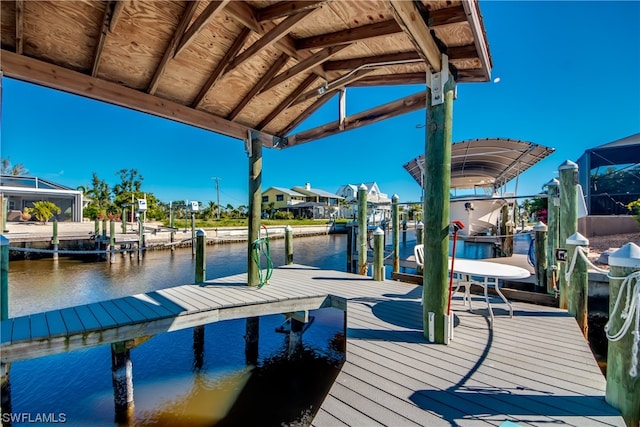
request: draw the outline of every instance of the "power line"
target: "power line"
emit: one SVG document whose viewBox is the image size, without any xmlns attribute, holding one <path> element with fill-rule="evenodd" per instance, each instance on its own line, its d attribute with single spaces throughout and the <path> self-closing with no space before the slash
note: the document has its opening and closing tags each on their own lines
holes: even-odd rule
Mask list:
<svg viewBox="0 0 640 427">
<path fill-rule="evenodd" d="M 221 178 L 217 177 L 212 177 L 212 179 L 216 181 L 216 185 L 217 201 L 217 219 L 220 220 L 220 199 L 219 182 Z"/>
</svg>

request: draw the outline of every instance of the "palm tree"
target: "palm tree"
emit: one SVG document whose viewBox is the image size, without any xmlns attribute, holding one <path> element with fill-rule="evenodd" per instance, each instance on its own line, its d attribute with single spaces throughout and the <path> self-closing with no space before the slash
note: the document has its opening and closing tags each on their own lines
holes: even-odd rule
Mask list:
<svg viewBox="0 0 640 427">
<path fill-rule="evenodd" d="M 15 165 L 11 165 L 10 157 L 6 158 L 0 158 L 0 173 L 3 175 L 22 176 L 28 174 L 28 171 L 23 164 L 19 163 Z"/>
</svg>

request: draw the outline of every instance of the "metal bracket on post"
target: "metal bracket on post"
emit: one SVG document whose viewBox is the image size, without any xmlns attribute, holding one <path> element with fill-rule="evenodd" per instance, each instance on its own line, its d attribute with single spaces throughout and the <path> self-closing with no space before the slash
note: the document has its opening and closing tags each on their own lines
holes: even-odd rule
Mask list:
<svg viewBox="0 0 640 427">
<path fill-rule="evenodd" d="M 253 132 L 250 128 L 247 131 L 247 138 L 244 142 L 245 147 L 245 151 L 248 157 L 251 157 L 253 140 Z"/>
<path fill-rule="evenodd" d="M 442 67 L 440 72 L 434 73 L 427 71 L 427 85 L 431 90 L 431 105 L 433 106 L 442 104 L 444 101 L 444 86 L 449 79 L 449 68 L 448 57 L 446 54 L 442 54 Z"/>
</svg>

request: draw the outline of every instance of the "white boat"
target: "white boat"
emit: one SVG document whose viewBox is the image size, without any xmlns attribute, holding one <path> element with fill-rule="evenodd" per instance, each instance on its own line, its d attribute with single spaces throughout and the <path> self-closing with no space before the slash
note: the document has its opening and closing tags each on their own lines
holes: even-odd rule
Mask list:
<svg viewBox="0 0 640 427">
<path fill-rule="evenodd" d="M 511 180 L 516 179 L 516 192 L 517 190 L 517 179 L 520 174 L 553 152 L 555 149 L 528 142 L 501 138 L 486 138 L 469 140 L 453 143 L 451 149 L 451 175 L 450 220 L 460 220 L 466 227 L 458 232 L 461 237 L 484 236 L 496 235 L 501 219 L 501 212 L 504 206 L 510 206 L 509 219 L 513 219 L 513 214 L 516 194 L 500 192 Z M 425 174 L 424 153 L 403 166 L 420 186 L 424 188 Z M 461 194 L 466 189 L 470 190 L 468 194 Z"/>
</svg>

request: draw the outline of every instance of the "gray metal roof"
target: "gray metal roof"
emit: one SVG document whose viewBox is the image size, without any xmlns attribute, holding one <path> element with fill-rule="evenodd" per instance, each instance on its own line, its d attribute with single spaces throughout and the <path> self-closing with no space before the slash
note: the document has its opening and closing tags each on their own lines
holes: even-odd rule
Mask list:
<svg viewBox="0 0 640 427">
<path fill-rule="evenodd" d="M 470 188 L 474 186 L 492 186 L 496 188 L 508 182 L 532 166 L 552 153 L 554 149 L 529 142 L 511 139 L 499 138 L 486 138 L 469 140 L 453 143 L 451 149 L 451 188 Z M 404 165 L 403 166 L 416 181 L 423 187 L 424 153 Z"/>
</svg>

